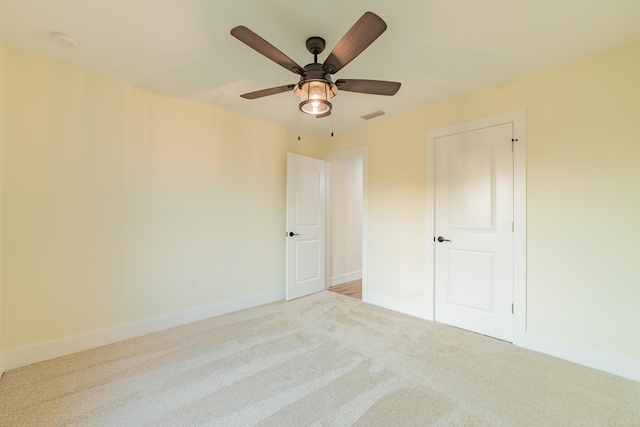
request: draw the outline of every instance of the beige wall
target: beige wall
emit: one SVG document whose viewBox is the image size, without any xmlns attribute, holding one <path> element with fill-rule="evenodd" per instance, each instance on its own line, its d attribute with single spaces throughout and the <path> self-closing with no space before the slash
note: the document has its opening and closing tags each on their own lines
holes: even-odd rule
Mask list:
<svg viewBox="0 0 640 427">
<path fill-rule="evenodd" d="M 424 291 L 425 239 L 424 226 L 416 220 L 425 205 L 425 135 L 429 130 L 523 108 L 527 108 L 527 333 L 640 362 L 640 340 L 636 339 L 640 318 L 640 264 L 637 259 L 640 228 L 640 44 L 542 73 L 505 85 L 377 123 L 367 128 L 340 135 L 327 141 L 328 151 L 338 151 L 361 145 L 369 146 L 369 263 L 370 291 L 392 298 L 415 303 L 433 300 Z M 408 271 L 409 281 L 400 282 L 400 271 Z M 385 223 L 378 222 L 380 213 L 385 215 Z"/>
<path fill-rule="evenodd" d="M 6 54 L 6 126 L 4 176 L 4 253 L 2 323 L 2 347 L 4 351 L 202 306 L 284 289 L 284 246 L 285 170 L 286 150 L 307 150 L 314 140 L 305 136 L 303 146 L 284 128 L 248 119 L 210 107 L 141 90 L 130 85 L 7 49 Z M 190 277 L 197 277 L 198 288 L 189 289 Z"/>
<path fill-rule="evenodd" d="M 635 259 L 640 238 L 640 167 L 640 44 L 603 55 L 378 123 L 328 140 L 304 137 L 299 142 L 294 132 L 193 103 L 140 90 L 135 87 L 6 49 L 5 56 L 5 115 L 1 334 L 3 351 L 284 287 L 284 182 L 286 150 L 315 157 L 357 146 L 368 145 L 369 191 L 369 291 L 408 303 L 431 301 L 425 291 L 425 227 L 417 220 L 425 205 L 425 137 L 428 130 L 522 108 L 527 108 L 528 333 L 640 362 L 640 342 L 637 338 L 640 265 Z M 188 290 L 188 280 L 197 275 L 200 286 Z M 400 281 L 401 271 L 407 271 L 407 281 Z"/>
</svg>

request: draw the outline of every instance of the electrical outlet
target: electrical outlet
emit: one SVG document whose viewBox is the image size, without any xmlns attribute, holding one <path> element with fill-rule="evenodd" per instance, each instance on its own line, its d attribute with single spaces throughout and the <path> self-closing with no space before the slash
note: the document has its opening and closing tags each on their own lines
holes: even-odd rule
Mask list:
<svg viewBox="0 0 640 427">
<path fill-rule="evenodd" d="M 380 213 L 378 216 L 378 222 L 380 223 L 384 223 L 386 220 L 385 214 L 384 213 Z"/>
<path fill-rule="evenodd" d="M 194 276 L 190 278 L 189 283 L 191 289 L 194 289 L 198 287 L 198 281 L 197 277 Z"/>
<path fill-rule="evenodd" d="M 360 260 L 360 253 L 361 252 L 357 251 L 355 253 L 355 258 L 356 260 Z"/>
<path fill-rule="evenodd" d="M 402 281 L 406 281 L 408 278 L 407 272 L 402 272 L 401 275 L 401 279 Z"/>
</svg>

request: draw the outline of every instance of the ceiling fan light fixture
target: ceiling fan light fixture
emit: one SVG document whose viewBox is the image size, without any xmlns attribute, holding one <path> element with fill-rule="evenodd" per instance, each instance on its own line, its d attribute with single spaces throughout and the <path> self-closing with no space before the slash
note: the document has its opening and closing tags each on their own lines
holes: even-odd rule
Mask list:
<svg viewBox="0 0 640 427">
<path fill-rule="evenodd" d="M 332 105 L 329 101 L 338 93 L 338 87 L 331 82 L 326 80 L 305 80 L 294 87 L 294 92 L 300 99 L 299 109 L 304 113 L 312 115 L 322 115 L 331 111 Z"/>
<path fill-rule="evenodd" d="M 378 16 L 371 12 L 365 12 L 359 20 L 351 27 L 334 48 L 322 64 L 318 62 L 318 55 L 324 51 L 326 44 L 323 38 L 316 36 L 309 37 L 306 42 L 306 48 L 314 57 L 313 63 L 301 66 L 260 36 L 244 26 L 236 26 L 231 31 L 231 35 L 262 55 L 291 72 L 300 76 L 298 83 L 269 88 L 240 95 L 243 99 L 255 99 L 293 90 L 300 100 L 299 107 L 301 112 L 320 118 L 330 116 L 332 108 L 331 99 L 340 91 L 389 96 L 394 95 L 400 88 L 401 83 L 388 81 L 353 79 L 347 80 L 341 79 L 333 83 L 330 76 L 338 72 L 370 46 L 387 28 L 386 23 Z"/>
</svg>

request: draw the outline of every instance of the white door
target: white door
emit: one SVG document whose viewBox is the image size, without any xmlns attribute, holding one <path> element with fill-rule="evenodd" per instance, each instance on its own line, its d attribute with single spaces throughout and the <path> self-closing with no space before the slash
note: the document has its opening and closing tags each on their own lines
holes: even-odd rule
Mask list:
<svg viewBox="0 0 640 427">
<path fill-rule="evenodd" d="M 439 137 L 435 141 L 435 271 L 435 320 L 508 341 L 512 341 L 513 325 L 513 160 L 512 149 L 513 127 L 512 122 L 500 125 Z"/>
<path fill-rule="evenodd" d="M 286 198 L 286 299 L 290 300 L 321 291 L 325 289 L 325 162 L 320 160 L 291 153 L 287 153 Z"/>
</svg>

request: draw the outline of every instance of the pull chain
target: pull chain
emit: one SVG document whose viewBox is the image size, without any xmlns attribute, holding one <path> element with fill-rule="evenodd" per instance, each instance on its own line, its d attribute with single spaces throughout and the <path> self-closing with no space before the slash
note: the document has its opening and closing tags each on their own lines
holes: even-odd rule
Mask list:
<svg viewBox="0 0 640 427">
<path fill-rule="evenodd" d="M 334 116 L 332 113 L 331 118 L 331 136 L 333 139 L 334 135 Z"/>
</svg>

